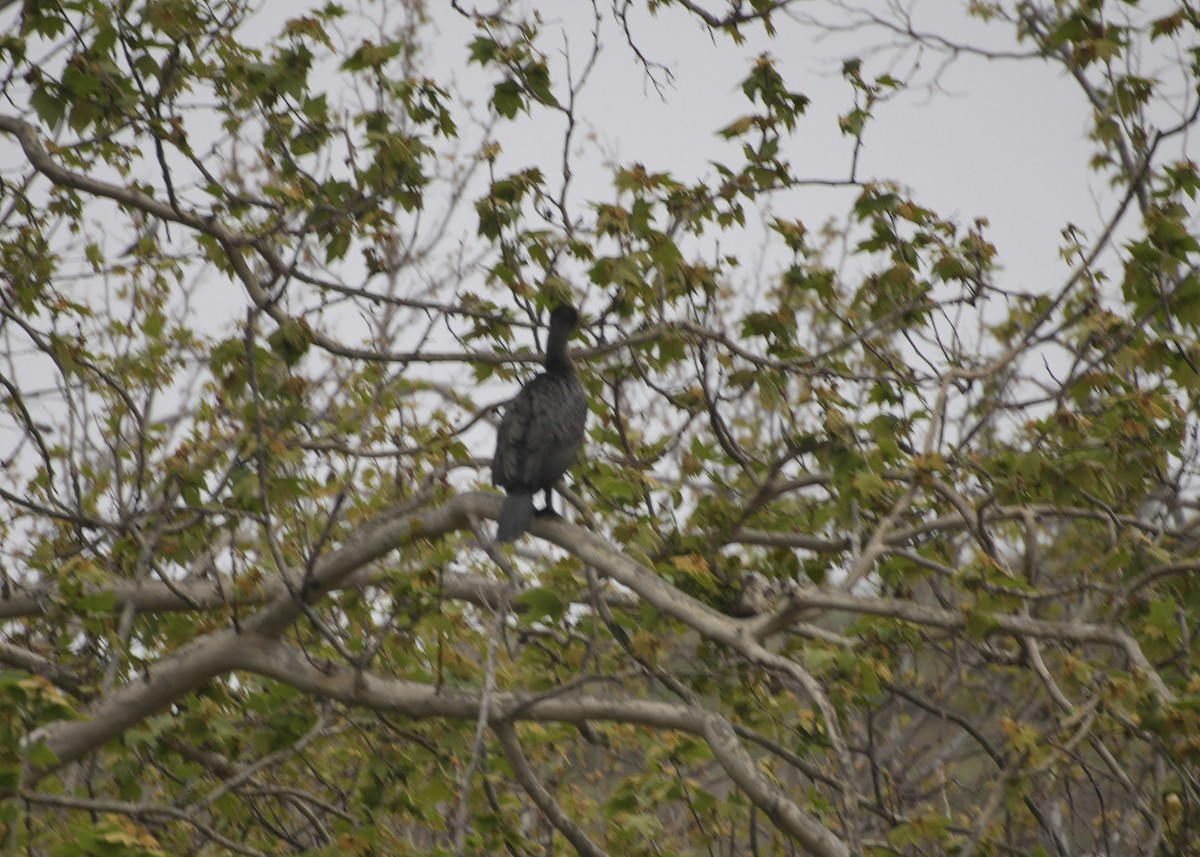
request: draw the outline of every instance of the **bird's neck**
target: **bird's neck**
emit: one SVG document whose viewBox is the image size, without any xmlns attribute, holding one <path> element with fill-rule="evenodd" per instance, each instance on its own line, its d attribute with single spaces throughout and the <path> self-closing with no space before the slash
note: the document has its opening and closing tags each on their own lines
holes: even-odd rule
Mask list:
<svg viewBox="0 0 1200 857">
<path fill-rule="evenodd" d="M 575 374 L 575 368 L 569 352 L 567 332 L 553 329 L 549 333 L 544 367 L 549 372 L 571 374 Z"/>
</svg>

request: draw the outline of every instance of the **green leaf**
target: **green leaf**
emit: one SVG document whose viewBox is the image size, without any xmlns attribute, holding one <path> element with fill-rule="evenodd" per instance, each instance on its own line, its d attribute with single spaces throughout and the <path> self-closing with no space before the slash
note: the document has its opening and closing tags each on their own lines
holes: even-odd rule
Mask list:
<svg viewBox="0 0 1200 857">
<path fill-rule="evenodd" d="M 54 357 L 64 373 L 70 375 L 78 372 L 80 367 L 79 359 L 82 351 L 76 343 L 70 342 L 57 334 L 51 334 L 50 342 Z"/>
<path fill-rule="evenodd" d="M 116 600 L 116 592 L 112 590 L 107 590 L 86 595 L 74 600 L 72 605 L 83 613 L 100 614 L 110 614 L 115 610 Z"/>
<path fill-rule="evenodd" d="M 46 769 L 50 768 L 58 762 L 58 757 L 44 740 L 39 740 L 30 745 L 26 752 L 26 759 L 29 764 L 36 768 L 41 768 Z"/>
<path fill-rule="evenodd" d="M 719 135 L 727 139 L 743 135 L 758 123 L 758 117 L 752 116 L 744 116 L 718 131 Z"/>
<path fill-rule="evenodd" d="M 53 130 L 57 129 L 61 124 L 67 112 L 67 100 L 53 96 L 46 87 L 36 87 L 30 97 L 30 103 L 41 120 Z"/>
<path fill-rule="evenodd" d="M 341 69 L 348 71 L 361 71 L 369 69 L 378 70 L 385 64 L 399 55 L 404 48 L 404 43 L 397 41 L 378 46 L 367 39 L 342 62 Z"/>
<path fill-rule="evenodd" d="M 1151 636 L 1159 640 L 1170 642 L 1178 642 L 1180 635 L 1177 615 L 1178 607 L 1174 598 L 1160 598 L 1152 601 L 1146 618 L 1146 632 Z"/>
<path fill-rule="evenodd" d="M 989 612 L 977 609 L 965 610 L 965 625 L 968 635 L 974 640 L 982 640 L 996 629 L 998 625 L 996 618 Z"/>
<path fill-rule="evenodd" d="M 485 65 L 495 59 L 500 50 L 499 46 L 493 39 L 481 36 L 471 42 L 468 49 L 470 62 L 477 63 L 481 65 Z"/>
<path fill-rule="evenodd" d="M 1151 25 L 1151 40 L 1166 36 L 1172 36 L 1178 31 L 1187 18 L 1187 11 L 1181 8 L 1179 11 L 1155 20 Z"/>
<path fill-rule="evenodd" d="M 559 623 L 565 613 L 568 605 L 558 594 L 547 588 L 538 587 L 521 592 L 514 598 L 514 602 L 525 607 L 524 619 L 531 622 L 547 620 L 553 624 Z"/>
<path fill-rule="evenodd" d="M 287 366 L 294 366 L 308 350 L 315 339 L 312 330 L 303 319 L 289 319 L 268 337 L 268 342 L 275 353 L 279 355 Z"/>
<path fill-rule="evenodd" d="M 512 78 L 506 78 L 505 80 L 495 85 L 491 104 L 498 114 L 512 120 L 525 106 L 524 98 L 520 84 Z"/>
</svg>

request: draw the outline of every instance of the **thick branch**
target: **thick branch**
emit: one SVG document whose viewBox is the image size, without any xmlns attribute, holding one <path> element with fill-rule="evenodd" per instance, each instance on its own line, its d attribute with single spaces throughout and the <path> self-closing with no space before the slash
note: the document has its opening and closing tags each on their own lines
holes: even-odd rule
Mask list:
<svg viewBox="0 0 1200 857">
<path fill-rule="evenodd" d="M 659 729 L 674 729 L 703 737 L 732 779 L 783 831 L 797 839 L 812 854 L 822 857 L 846 857 L 850 851 L 815 818 L 793 803 L 758 770 L 755 762 L 741 745 L 732 726 L 720 715 L 693 707 L 655 701 L 586 696 L 549 697 L 533 693 L 492 693 L 489 702 L 489 721 L 495 730 L 516 719 L 581 724 L 591 720 L 631 723 Z M 411 717 L 444 717 L 473 721 L 479 716 L 482 693 L 450 689 L 397 679 L 390 679 L 330 663 L 317 665 L 300 650 L 277 640 L 260 639 L 242 647 L 238 667 L 282 681 L 304 692 L 379 711 L 389 711 Z"/>
<path fill-rule="evenodd" d="M 280 578 L 267 578 L 260 581 L 254 590 L 232 589 L 227 580 L 195 580 L 166 583 L 159 581 L 120 581 L 110 585 L 84 585 L 80 597 L 112 596 L 113 614 L 118 615 L 128 607 L 138 613 L 201 612 L 233 607 L 254 607 L 287 595 L 287 584 Z M 489 608 L 497 607 L 506 584 L 481 576 L 447 571 L 439 580 L 440 596 Z M 53 609 L 60 609 L 65 605 L 56 584 L 18 592 L 0 601 L 0 621 L 42 615 Z M 385 581 L 386 570 L 375 568 L 355 573 L 329 591 L 377 585 Z M 611 591 L 603 594 L 604 600 L 612 606 L 633 607 L 636 599 L 623 592 Z M 510 608 L 516 612 L 523 612 L 527 606 L 517 603 Z M 590 595 L 584 595 L 581 603 L 590 603 Z"/>
<path fill-rule="evenodd" d="M 834 834 L 793 803 L 759 770 L 755 761 L 742 746 L 732 726 L 724 719 L 714 715 L 705 718 L 703 735 L 721 766 L 754 803 L 761 808 L 776 826 L 792 835 L 813 855 L 849 855 L 849 850 Z"/>
<path fill-rule="evenodd" d="M 844 771 L 849 772 L 850 757 L 834 711 L 819 684 L 799 663 L 769 650 L 744 632 L 745 625 L 670 587 L 653 572 L 619 552 L 598 536 L 560 521 L 537 519 L 530 530 L 569 550 L 658 609 L 756 663 L 789 676 L 800 684 L 821 710 L 827 732 Z M 418 538 L 432 539 L 470 526 L 470 517 L 496 519 L 502 498 L 489 492 L 458 495 L 439 507 L 410 514 L 392 513 L 361 529 L 353 540 L 316 561 L 308 575 L 286 571 L 287 586 L 273 600 L 240 624 L 246 635 L 278 636 L 304 613 L 305 605 L 343 584 L 351 575 L 403 544 Z M 124 731 L 160 707 L 200 686 L 203 682 L 230 669 L 230 656 L 245 645 L 240 634 L 226 630 L 201 637 L 147 669 L 145 678 L 130 683 L 94 703 L 88 710 L 89 719 L 54 722 L 34 733 L 33 740 L 44 740 L 62 763 L 74 761 Z"/>
<path fill-rule="evenodd" d="M 1123 650 L 1132 667 L 1144 675 L 1162 701 L 1169 703 L 1174 702 L 1174 695 L 1166 686 L 1135 640 L 1119 628 L 1089 623 L 1043 620 L 1021 615 L 990 612 L 979 615 L 987 630 L 1022 637 L 1064 640 L 1086 644 L 1103 644 Z M 794 616 L 809 608 L 817 608 L 888 617 L 924 626 L 956 631 L 966 628 L 969 616 L 962 612 L 931 607 L 907 601 L 860 596 L 809 589 L 796 589 L 789 597 L 788 602 L 780 612 L 748 620 L 758 626 L 770 621 L 777 626 L 788 624 L 780 621 L 780 614 Z"/>
<path fill-rule="evenodd" d="M 512 723 L 496 722 L 492 727 L 500 743 L 510 767 L 522 787 L 554 827 L 559 830 L 579 854 L 594 857 L 605 854 L 561 808 L 550 793 L 540 781 L 526 758 Z"/>
<path fill-rule="evenodd" d="M 499 495 L 476 493 L 455 497 L 441 507 L 409 515 L 387 514 L 360 530 L 351 541 L 318 560 L 307 579 L 298 571 L 285 572 L 289 582 L 273 600 L 240 624 L 245 635 L 228 628 L 202 636 L 147 668 L 143 676 L 104 696 L 86 710 L 84 719 L 55 721 L 31 734 L 30 741 L 43 740 L 62 765 L 76 760 L 117 736 L 160 708 L 196 689 L 212 677 L 229 672 L 249 633 L 271 637 L 282 632 L 303 613 L 304 604 L 341 585 L 349 576 L 397 547 L 418 538 L 433 538 L 468 526 L 468 515 L 496 518 L 502 501 Z"/>
<path fill-rule="evenodd" d="M 474 493 L 457 496 L 440 507 L 406 515 L 386 515 L 361 531 L 353 540 L 317 561 L 305 582 L 296 572 L 289 572 L 290 586 L 241 625 L 241 632 L 227 629 L 202 636 L 147 669 L 145 674 L 93 704 L 85 719 L 55 722 L 34 733 L 30 740 L 42 740 L 62 764 L 76 760 L 212 677 L 242 668 L 283 681 L 305 691 L 347 703 L 403 713 L 412 717 L 451 717 L 467 720 L 479 716 L 479 694 L 379 678 L 364 672 L 328 664 L 318 669 L 306 655 L 274 639 L 304 612 L 298 597 L 308 602 L 343 583 L 350 575 L 397 547 L 418 538 L 432 539 L 469 526 L 471 516 L 496 518 L 502 499 L 494 494 Z M 665 612 L 758 661 L 793 674 L 791 661 L 768 651 L 740 632 L 740 624 L 666 585 L 650 571 L 616 551 L 598 537 L 563 522 L 538 519 L 531 529 L 570 549 Z M 586 698 L 545 698 L 530 694 L 495 694 L 488 713 L 491 721 L 521 718 L 582 723 L 591 719 L 616 720 L 660 728 L 678 728 L 700 735 L 712 729 L 707 713 L 651 701 Z M 788 832 L 805 842 L 823 842 L 800 810 L 778 794 L 762 808 Z M 797 665 L 805 689 L 821 696 L 820 687 Z M 724 764 L 741 770 L 741 764 L 726 746 Z M 845 855 L 845 848 L 830 850 L 827 843 L 814 853 Z M 767 800 L 760 783 L 755 788 L 754 800 Z"/>
<path fill-rule="evenodd" d="M 55 721 L 31 733 L 27 740 L 32 744 L 42 740 L 62 764 L 77 760 L 157 711 L 198 688 L 214 676 L 229 672 L 235 664 L 235 654 L 242 637 L 230 628 L 196 638 L 146 671 L 143 675 L 98 700 L 86 710 L 84 718 Z"/>
<path fill-rule="evenodd" d="M 530 531 L 564 547 L 659 610 L 756 663 L 794 678 L 821 708 L 831 740 L 845 766 L 849 757 L 834 714 L 818 683 L 800 665 L 760 644 L 753 636 L 754 620 L 736 620 L 670 587 L 654 573 L 613 548 L 601 538 L 561 521 L 536 519 Z M 230 671 L 246 645 L 245 636 L 228 629 L 202 636 L 145 670 L 145 675 L 93 703 L 85 719 L 53 722 L 34 733 L 30 738 L 44 741 L 62 763 L 75 761 L 162 707 L 190 692 L 214 676 Z M 400 546 L 417 538 L 432 539 L 469 526 L 470 516 L 496 518 L 502 505 L 499 495 L 479 492 L 460 495 L 439 507 L 406 515 L 394 512 L 359 530 L 356 538 L 316 562 L 306 582 L 297 571 L 287 572 L 289 582 L 269 603 L 242 623 L 243 632 L 269 638 L 280 634 L 304 612 L 299 597 L 309 602 L 342 585 L 356 572 Z M 1166 701 L 1174 699 L 1133 639 L 1118 629 L 1080 623 L 1052 622 L 1002 614 L 990 614 L 989 619 L 999 632 L 1121 647 L 1135 668 L 1142 670 L 1159 696 Z M 957 630 L 965 627 L 966 618 L 960 613 L 899 601 L 866 598 L 804 590 L 792 594 L 796 609 L 819 607 L 888 616 L 923 625 Z"/>
</svg>

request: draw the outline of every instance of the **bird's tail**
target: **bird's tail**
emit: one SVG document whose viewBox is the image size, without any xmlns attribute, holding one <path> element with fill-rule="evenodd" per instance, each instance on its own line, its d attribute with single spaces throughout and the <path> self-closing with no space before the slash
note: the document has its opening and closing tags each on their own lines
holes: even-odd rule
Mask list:
<svg viewBox="0 0 1200 857">
<path fill-rule="evenodd" d="M 533 495 L 525 493 L 513 493 L 505 497 L 498 523 L 497 541 L 502 543 L 507 542 L 512 542 L 526 532 L 534 513 Z"/>
</svg>

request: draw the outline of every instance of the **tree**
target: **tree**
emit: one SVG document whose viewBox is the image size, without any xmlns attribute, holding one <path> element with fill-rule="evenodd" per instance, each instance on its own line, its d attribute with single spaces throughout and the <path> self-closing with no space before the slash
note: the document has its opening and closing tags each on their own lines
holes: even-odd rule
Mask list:
<svg viewBox="0 0 1200 857">
<path fill-rule="evenodd" d="M 931 27 L 898 5 L 669 2 L 580 6 L 594 37 L 582 47 L 548 3 L 432 11 L 418 2 L 256 10 L 240 2 L 3 3 L 0 345 L 0 546 L 1 822 L 11 854 L 538 854 L 1194 854 L 1200 847 L 1200 680 L 1197 676 L 1200 257 L 1194 201 L 1200 180 L 1187 148 L 1200 108 L 1200 11 L 1115 1 L 968 3 L 965 22 Z M 1063 224 L 1062 265 L 1031 287 L 1010 281 L 984 221 L 940 215 L 897 176 L 867 174 L 880 113 L 936 97 L 946 69 L 975 58 L 1025 64 L 1072 80 L 1088 109 L 1099 228 Z M 497 410 L 533 368 L 548 307 L 568 298 L 589 320 L 575 346 L 592 409 L 584 454 L 566 481 L 567 519 L 539 519 L 515 551 L 491 540 L 501 498 L 487 484 Z M 584 129 L 603 44 L 669 97 L 672 71 L 656 58 L 647 9 L 700 52 L 763 47 L 739 81 L 743 112 L 711 116 L 715 155 L 693 175 L 666 164 L 610 163 Z M 842 65 L 841 169 L 812 175 L 794 167 L 810 102 L 775 55 L 834 31 L 861 48 Z M 839 216 L 814 223 L 800 193 L 819 186 L 833 192 Z M 522 153 L 533 139 L 561 154 L 554 165 Z"/>
</svg>

